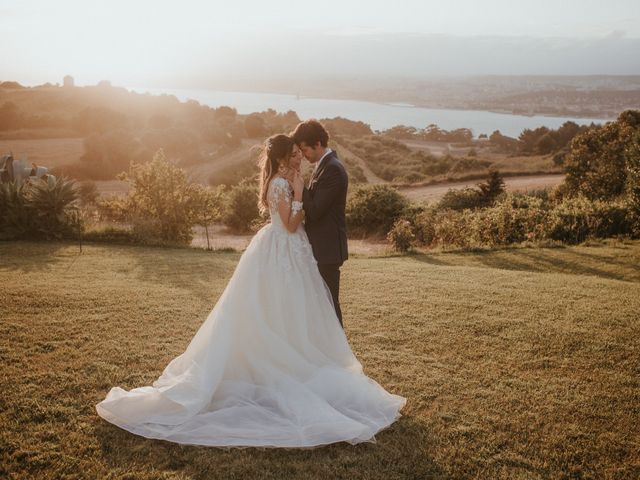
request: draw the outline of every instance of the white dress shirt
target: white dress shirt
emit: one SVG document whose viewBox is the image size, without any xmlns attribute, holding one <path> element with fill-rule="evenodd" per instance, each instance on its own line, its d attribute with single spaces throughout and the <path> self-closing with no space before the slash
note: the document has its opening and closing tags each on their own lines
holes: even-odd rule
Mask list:
<svg viewBox="0 0 640 480">
<path fill-rule="evenodd" d="M 325 157 L 333 151 L 332 149 L 328 148 L 324 154 L 320 159 L 318 162 L 316 162 L 313 173 L 314 175 Z"/>
</svg>

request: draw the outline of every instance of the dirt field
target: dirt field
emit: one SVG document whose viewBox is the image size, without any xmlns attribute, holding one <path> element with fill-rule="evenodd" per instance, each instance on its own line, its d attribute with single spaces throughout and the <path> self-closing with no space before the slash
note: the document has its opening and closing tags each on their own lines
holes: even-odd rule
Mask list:
<svg viewBox="0 0 640 480">
<path fill-rule="evenodd" d="M 54 138 L 50 139 L 0 139 L 0 156 L 13 152 L 15 160 L 19 160 L 23 159 L 47 167 L 55 167 L 76 162 L 82 155 L 84 151 L 82 138 Z"/>
</svg>

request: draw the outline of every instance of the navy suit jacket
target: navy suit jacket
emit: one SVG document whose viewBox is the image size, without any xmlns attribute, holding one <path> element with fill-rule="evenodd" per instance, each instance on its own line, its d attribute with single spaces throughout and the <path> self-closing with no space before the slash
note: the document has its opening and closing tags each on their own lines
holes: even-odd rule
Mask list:
<svg viewBox="0 0 640 480">
<path fill-rule="evenodd" d="M 345 211 L 348 182 L 348 177 L 344 167 L 338 158 L 336 152 L 332 151 L 323 158 L 312 177 L 309 187 L 303 190 L 303 206 L 305 213 L 305 228 L 311 244 L 314 256 L 319 264 L 336 264 L 341 265 L 348 257 Z"/>
</svg>

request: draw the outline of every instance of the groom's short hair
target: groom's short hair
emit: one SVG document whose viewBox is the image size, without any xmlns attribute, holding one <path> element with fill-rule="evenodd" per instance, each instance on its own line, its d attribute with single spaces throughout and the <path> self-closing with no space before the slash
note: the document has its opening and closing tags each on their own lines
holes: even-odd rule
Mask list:
<svg viewBox="0 0 640 480">
<path fill-rule="evenodd" d="M 292 134 L 295 143 L 299 145 L 303 142 L 312 147 L 316 145 L 316 143 L 320 142 L 321 146 L 326 148 L 328 145 L 329 135 L 327 131 L 321 123 L 313 118 L 309 120 L 305 121 L 298 124 Z"/>
</svg>

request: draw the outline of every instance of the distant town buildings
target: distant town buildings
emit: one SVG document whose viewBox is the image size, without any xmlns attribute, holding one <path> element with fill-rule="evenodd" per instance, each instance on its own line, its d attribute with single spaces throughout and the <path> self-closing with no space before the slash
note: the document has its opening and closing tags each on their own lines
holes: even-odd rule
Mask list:
<svg viewBox="0 0 640 480">
<path fill-rule="evenodd" d="M 63 79 L 63 86 L 66 87 L 74 87 L 74 79 L 72 76 L 68 75 L 66 75 Z"/>
</svg>

